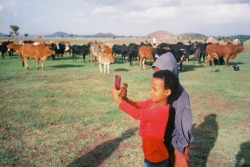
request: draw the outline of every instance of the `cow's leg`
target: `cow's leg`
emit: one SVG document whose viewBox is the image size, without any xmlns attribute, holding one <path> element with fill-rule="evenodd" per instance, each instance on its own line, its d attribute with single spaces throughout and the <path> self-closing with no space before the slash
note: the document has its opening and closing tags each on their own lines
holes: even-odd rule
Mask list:
<svg viewBox="0 0 250 167">
<path fill-rule="evenodd" d="M 202 54 L 200 52 L 198 59 L 198 63 L 200 64 L 201 62 Z M 205 62 L 205 58 L 203 58 L 204 63 Z"/>
<path fill-rule="evenodd" d="M 101 73 L 102 73 L 102 66 L 100 62 L 99 64 L 99 68 Z"/>
<path fill-rule="evenodd" d="M 36 63 L 36 70 L 39 70 L 39 60 L 37 59 L 35 59 Z"/>
<path fill-rule="evenodd" d="M 43 70 L 45 70 L 44 65 L 45 60 L 41 60 L 42 71 Z"/>
<path fill-rule="evenodd" d="M 180 62 L 180 71 L 184 70 L 182 68 L 182 62 Z"/>
<path fill-rule="evenodd" d="M 107 65 L 108 64 L 104 63 L 104 75 L 107 71 L 106 72 L 107 69 Z"/>
<path fill-rule="evenodd" d="M 107 72 L 109 75 L 109 70 L 110 64 L 107 64 Z"/>
<path fill-rule="evenodd" d="M 21 55 L 20 51 L 17 51 L 18 57 L 20 59 L 21 59 Z"/>
<path fill-rule="evenodd" d="M 25 64 L 25 66 L 28 71 L 29 68 L 27 60 L 27 57 L 25 56 L 23 56 L 23 67 Z"/>
<path fill-rule="evenodd" d="M 85 60 L 85 56 L 86 56 L 83 52 L 83 57 L 84 63 L 86 63 Z"/>
<path fill-rule="evenodd" d="M 229 58 L 230 57 L 226 58 L 225 67 L 227 67 L 228 66 Z"/>
<path fill-rule="evenodd" d="M 132 55 L 129 55 L 128 59 L 129 59 L 130 66 L 132 66 Z"/>
<path fill-rule="evenodd" d="M 216 55 L 213 55 L 211 59 L 212 63 L 212 66 L 215 66 L 214 61 L 214 59 Z"/>
<path fill-rule="evenodd" d="M 73 62 L 75 62 L 75 53 L 73 51 L 72 54 Z"/>
<path fill-rule="evenodd" d="M 91 64 L 92 64 L 92 55 L 91 54 L 89 55 Z"/>
<path fill-rule="evenodd" d="M 146 70 L 145 65 L 146 58 L 145 60 L 145 57 L 142 61 L 142 65 L 144 70 Z"/>
</svg>

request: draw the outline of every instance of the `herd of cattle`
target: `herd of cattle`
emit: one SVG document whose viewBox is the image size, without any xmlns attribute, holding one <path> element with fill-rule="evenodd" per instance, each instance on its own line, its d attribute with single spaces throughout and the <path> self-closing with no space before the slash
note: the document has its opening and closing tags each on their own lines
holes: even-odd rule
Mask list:
<svg viewBox="0 0 250 167">
<path fill-rule="evenodd" d="M 31 58 L 36 60 L 36 69 L 40 68 L 39 67 L 39 62 L 41 62 L 43 71 L 44 69 L 44 62 L 48 56 L 52 56 L 53 60 L 60 57 L 64 58 L 64 54 L 68 52 L 72 55 L 74 62 L 76 59 L 76 55 L 82 55 L 85 63 L 85 55 L 89 55 L 92 64 L 96 65 L 97 61 L 99 62 L 100 72 L 103 72 L 102 67 L 102 63 L 104 66 L 104 74 L 105 72 L 109 73 L 109 64 L 115 61 L 115 57 L 118 55 L 122 55 L 122 62 L 126 62 L 126 58 L 127 56 L 130 65 L 132 66 L 134 60 L 138 59 L 140 68 L 145 68 L 145 59 L 152 59 L 154 62 L 158 57 L 167 52 L 171 52 L 180 66 L 180 70 L 183 70 L 182 65 L 183 61 L 188 60 L 190 55 L 194 55 L 193 60 L 197 59 L 200 65 L 202 57 L 204 62 L 209 62 L 209 65 L 215 65 L 215 62 L 219 62 L 219 64 L 225 64 L 226 67 L 230 59 L 233 59 L 240 53 L 244 50 L 244 45 L 235 45 L 230 42 L 224 45 L 216 43 L 212 43 L 190 42 L 190 40 L 188 44 L 183 44 L 181 41 L 175 44 L 163 43 L 153 47 L 150 43 L 146 43 L 141 42 L 140 44 L 132 43 L 128 45 L 121 45 L 115 44 L 111 46 L 102 42 L 89 42 L 88 44 L 78 45 L 72 45 L 68 42 L 46 42 L 40 43 L 29 40 L 30 41 L 23 41 L 22 43 L 16 44 L 10 41 L 2 42 L 0 46 L 0 51 L 4 60 L 5 53 L 8 52 L 10 57 L 12 57 L 14 52 L 18 52 L 18 57 L 22 58 L 23 62 L 23 66 L 25 65 L 26 69 L 29 69 L 28 62 L 27 58 Z"/>
</svg>

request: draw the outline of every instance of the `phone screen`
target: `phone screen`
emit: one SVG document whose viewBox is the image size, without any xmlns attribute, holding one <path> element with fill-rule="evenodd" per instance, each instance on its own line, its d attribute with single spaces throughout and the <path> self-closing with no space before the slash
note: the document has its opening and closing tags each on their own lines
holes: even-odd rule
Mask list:
<svg viewBox="0 0 250 167">
<path fill-rule="evenodd" d="M 117 75 L 115 77 L 115 86 L 117 90 L 120 90 L 121 78 L 121 76 Z"/>
</svg>

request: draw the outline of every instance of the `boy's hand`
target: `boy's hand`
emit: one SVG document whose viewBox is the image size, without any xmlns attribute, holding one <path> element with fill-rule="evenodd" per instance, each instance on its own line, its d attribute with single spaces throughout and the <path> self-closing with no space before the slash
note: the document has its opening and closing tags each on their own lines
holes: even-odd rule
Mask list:
<svg viewBox="0 0 250 167">
<path fill-rule="evenodd" d="M 123 86 L 121 87 L 121 91 L 119 95 L 122 99 L 125 99 L 127 95 L 127 90 L 128 84 L 127 83 L 123 83 Z"/>
<path fill-rule="evenodd" d="M 112 96 L 115 102 L 116 101 L 119 105 L 121 103 L 121 99 L 119 95 L 121 94 L 121 89 L 119 90 L 117 90 L 114 83 L 112 90 Z"/>
</svg>

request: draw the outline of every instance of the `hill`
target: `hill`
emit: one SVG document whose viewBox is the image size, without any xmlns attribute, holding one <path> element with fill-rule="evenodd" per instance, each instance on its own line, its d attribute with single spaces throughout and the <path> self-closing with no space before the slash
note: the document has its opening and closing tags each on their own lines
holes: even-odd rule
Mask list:
<svg viewBox="0 0 250 167">
<path fill-rule="evenodd" d="M 6 37 L 7 35 L 0 32 L 0 37 Z"/>
<path fill-rule="evenodd" d="M 158 31 L 153 32 L 145 36 L 148 38 L 155 38 L 153 37 L 158 38 L 171 38 L 175 36 L 174 34 L 167 31 L 162 30 L 158 30 Z"/>
<path fill-rule="evenodd" d="M 50 38 L 55 37 L 69 37 L 72 35 L 68 33 L 60 31 L 59 31 L 52 34 L 48 35 L 46 35 L 44 36 Z"/>
<path fill-rule="evenodd" d="M 176 36 L 179 36 L 177 37 L 186 38 L 207 38 L 207 36 L 199 33 L 182 33 Z"/>
<path fill-rule="evenodd" d="M 65 32 L 59 31 L 52 34 L 48 35 L 46 35 L 44 36 L 49 38 L 58 37 L 76 37 L 91 38 L 111 38 L 117 36 L 112 33 L 101 33 L 101 32 L 94 35 L 87 35 L 71 34 Z M 121 37 L 120 35 L 119 37 Z"/>
<path fill-rule="evenodd" d="M 206 38 L 206 36 L 202 34 L 198 33 L 184 33 L 177 35 L 174 34 L 167 31 L 162 30 L 158 30 L 158 31 L 153 32 L 147 35 L 146 36 L 146 37 L 151 38 L 155 37 L 156 38 L 172 38 L 176 37 L 181 38 L 179 37 L 184 38 Z"/>
</svg>

